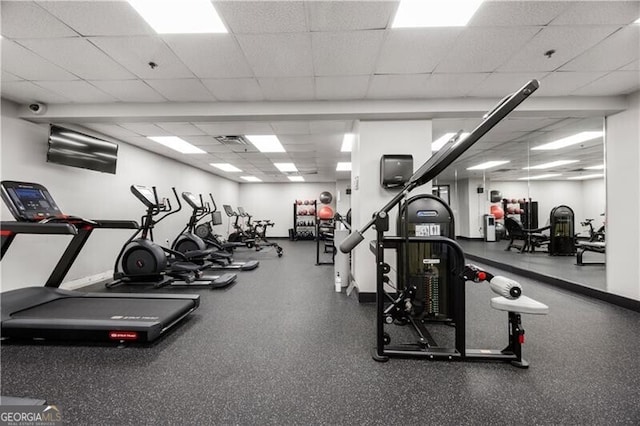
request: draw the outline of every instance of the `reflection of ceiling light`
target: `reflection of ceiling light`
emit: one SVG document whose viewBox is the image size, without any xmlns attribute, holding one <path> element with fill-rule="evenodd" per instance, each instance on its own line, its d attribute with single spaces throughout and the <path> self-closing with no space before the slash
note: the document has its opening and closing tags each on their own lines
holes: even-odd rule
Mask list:
<svg viewBox="0 0 640 426">
<path fill-rule="evenodd" d="M 559 160 L 551 162 L 542 164 L 541 164 L 534 166 L 526 167 L 522 168 L 525 170 L 536 169 L 544 169 L 556 167 L 568 164 L 579 162 L 579 160 Z"/>
<path fill-rule="evenodd" d="M 350 171 L 352 170 L 351 166 L 351 162 L 338 162 L 337 164 L 336 171 Z"/>
<path fill-rule="evenodd" d="M 460 26 L 465 26 L 482 3 L 482 0 L 401 0 L 396 12 L 391 28 L 443 27 Z"/>
<path fill-rule="evenodd" d="M 293 182 L 301 182 L 305 181 L 304 177 L 302 176 L 289 176 L 288 179 Z"/>
<path fill-rule="evenodd" d="M 556 141 L 545 144 L 530 149 L 533 150 L 553 150 L 563 148 L 572 145 L 587 141 L 598 138 L 603 136 L 603 131 L 586 131 L 564 138 L 560 139 Z"/>
<path fill-rule="evenodd" d="M 341 148 L 341 152 L 351 152 L 352 150 L 352 146 L 354 138 L 355 135 L 351 133 L 345 133 L 343 139 L 342 147 Z"/>
<path fill-rule="evenodd" d="M 294 163 L 274 163 L 275 166 L 282 172 L 297 172 L 298 170 L 295 165 Z"/>
<path fill-rule="evenodd" d="M 178 137 L 174 136 L 150 136 L 147 138 L 156 142 L 179 152 L 185 154 L 205 154 L 207 152 L 189 143 Z"/>
<path fill-rule="evenodd" d="M 246 181 L 251 182 L 262 182 L 262 180 L 254 176 L 242 176 L 240 177 Z"/>
<path fill-rule="evenodd" d="M 210 0 L 129 0 L 130 4 L 155 31 L 159 34 L 204 33 L 226 33 L 228 32 Z"/>
<path fill-rule="evenodd" d="M 591 175 L 586 175 L 571 177 L 570 177 L 566 179 L 573 180 L 582 180 L 599 178 L 603 178 L 604 176 L 604 174 L 589 174 Z"/>
<path fill-rule="evenodd" d="M 635 22 L 634 20 L 634 24 L 640 24 L 640 18 L 638 18 Z"/>
<path fill-rule="evenodd" d="M 281 144 L 277 136 L 273 135 L 246 135 L 247 139 L 261 152 L 285 152 L 284 148 Z"/>
<path fill-rule="evenodd" d="M 586 167 L 583 169 L 592 170 L 603 170 L 605 169 L 605 165 L 597 165 L 595 166 Z"/>
<path fill-rule="evenodd" d="M 439 138 L 432 142 L 432 152 L 440 150 L 456 133 L 451 132 L 445 134 Z M 470 133 L 466 132 L 461 134 L 458 140 L 458 142 L 466 138 L 469 134 Z"/>
<path fill-rule="evenodd" d="M 500 160 L 498 161 L 487 161 L 487 162 L 476 165 L 477 166 L 468 167 L 467 170 L 483 170 L 511 162 L 508 160 Z"/>
<path fill-rule="evenodd" d="M 210 165 L 223 171 L 228 172 L 241 172 L 242 170 L 228 163 L 210 163 Z"/>
<path fill-rule="evenodd" d="M 559 174 L 545 174 L 541 175 L 518 178 L 518 180 L 534 180 L 543 179 L 560 176 L 562 175 L 558 173 Z"/>
</svg>

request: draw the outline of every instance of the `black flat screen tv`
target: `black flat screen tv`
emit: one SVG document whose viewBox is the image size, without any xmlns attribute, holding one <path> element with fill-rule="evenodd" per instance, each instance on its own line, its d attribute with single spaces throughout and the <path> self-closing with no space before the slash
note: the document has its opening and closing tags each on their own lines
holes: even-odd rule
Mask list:
<svg viewBox="0 0 640 426">
<path fill-rule="evenodd" d="M 48 143 L 47 162 L 114 174 L 116 173 L 118 145 L 114 143 L 56 125 L 51 125 Z"/>
</svg>

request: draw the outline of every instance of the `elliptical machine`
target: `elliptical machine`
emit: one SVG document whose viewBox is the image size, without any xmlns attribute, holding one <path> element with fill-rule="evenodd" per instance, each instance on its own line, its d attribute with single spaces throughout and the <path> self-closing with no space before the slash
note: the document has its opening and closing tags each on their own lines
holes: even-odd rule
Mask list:
<svg viewBox="0 0 640 426">
<path fill-rule="evenodd" d="M 214 226 L 222 225 L 222 220 L 221 213 L 218 209 L 212 194 L 208 193 L 213 207 L 212 208 L 207 204 L 208 215 L 210 214 L 210 220 L 202 223 L 198 223 L 207 216 L 206 214 L 201 215 L 197 221 L 195 228 L 191 231 L 203 240 L 208 247 L 212 247 L 222 251 L 223 250 L 232 254 L 235 248 L 240 247 L 247 247 L 243 242 L 236 242 L 224 241 L 221 236 L 214 233 Z"/>
<path fill-rule="evenodd" d="M 258 251 L 265 247 L 275 247 L 279 258 L 283 255 L 283 250 L 277 243 L 269 241 L 266 236 L 267 229 L 276 225 L 270 220 L 258 220 L 251 224 L 252 215 L 245 211 L 244 208 L 239 206 L 238 210 L 239 215 L 246 218 L 245 224 L 249 234 L 250 238 Z"/>
<path fill-rule="evenodd" d="M 155 225 L 170 215 L 176 213 L 181 210 L 181 204 L 174 187 L 173 191 L 178 203 L 178 209 L 173 209 L 169 200 L 165 198 L 159 200 L 155 186 L 151 189 L 147 187 L 133 184 L 130 188 L 133 195 L 147 207 L 147 211 L 141 219 L 141 226 L 124 244 L 116 259 L 114 267 L 114 281 L 107 283 L 105 287 L 110 288 L 123 284 L 153 284 L 155 288 L 167 286 L 204 286 L 212 288 L 216 288 L 228 286 L 236 280 L 237 276 L 233 274 L 215 275 L 207 275 L 202 271 L 212 263 L 204 263 L 199 265 L 189 261 L 183 253 L 156 244 L 153 240 L 153 229 Z M 154 217 L 161 215 L 158 219 Z"/>
<path fill-rule="evenodd" d="M 182 197 L 192 209 L 192 213 L 187 224 L 172 243 L 172 249 L 182 253 L 189 260 L 195 263 L 200 264 L 209 261 L 213 262 L 210 269 L 229 269 L 245 271 L 256 269 L 259 265 L 259 262 L 255 260 L 244 262 L 233 262 L 230 253 L 220 251 L 217 247 L 213 248 L 208 248 L 206 243 L 198 236 L 193 232 L 199 220 L 210 213 L 211 209 L 203 203 L 202 196 L 197 197 L 193 194 L 189 192 L 183 192 Z"/>
</svg>

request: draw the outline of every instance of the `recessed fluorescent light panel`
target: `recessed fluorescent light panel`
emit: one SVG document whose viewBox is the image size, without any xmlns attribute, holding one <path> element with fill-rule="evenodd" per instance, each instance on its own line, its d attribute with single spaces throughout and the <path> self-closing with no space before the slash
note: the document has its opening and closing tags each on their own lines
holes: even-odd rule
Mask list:
<svg viewBox="0 0 640 426">
<path fill-rule="evenodd" d="M 345 133 L 343 139 L 342 147 L 341 148 L 341 152 L 351 152 L 352 148 L 353 142 L 355 135 L 351 133 Z"/>
<path fill-rule="evenodd" d="M 156 142 L 179 152 L 185 154 L 205 154 L 205 151 L 189 143 L 178 137 L 174 136 L 150 136 L 147 138 Z"/>
<path fill-rule="evenodd" d="M 517 180 L 535 180 L 544 179 L 561 176 L 561 174 L 544 174 L 542 175 L 532 176 L 520 178 Z"/>
<path fill-rule="evenodd" d="M 274 163 L 275 166 L 282 172 L 297 172 L 298 170 L 295 165 L 294 163 Z"/>
<path fill-rule="evenodd" d="M 223 171 L 228 172 L 241 172 L 242 170 L 228 163 L 210 163 L 210 165 Z"/>
<path fill-rule="evenodd" d="M 246 135 L 246 138 L 261 152 L 286 152 L 284 148 L 281 144 L 277 136 L 273 135 Z"/>
<path fill-rule="evenodd" d="M 583 180 L 590 179 L 603 178 L 604 176 L 604 174 L 592 174 L 588 175 L 585 175 L 572 177 L 566 178 L 569 180 Z"/>
<path fill-rule="evenodd" d="M 465 26 L 480 6 L 483 0 L 401 0 L 391 27 L 396 28 L 440 27 L 446 27 Z"/>
<path fill-rule="evenodd" d="M 562 148 L 583 142 L 595 139 L 603 136 L 603 131 L 586 131 L 564 138 L 560 139 L 556 141 L 545 144 L 530 149 L 533 150 L 553 150 Z"/>
<path fill-rule="evenodd" d="M 293 182 L 304 182 L 305 180 L 303 176 L 289 176 L 288 179 Z"/>
<path fill-rule="evenodd" d="M 351 162 L 338 162 L 337 164 L 336 171 L 350 171 L 352 170 L 352 166 Z"/>
<path fill-rule="evenodd" d="M 595 166 L 585 167 L 585 169 L 590 170 L 603 170 L 605 169 L 605 165 L 597 165 Z"/>
<path fill-rule="evenodd" d="M 467 170 L 483 170 L 498 166 L 504 164 L 511 162 L 508 160 L 500 160 L 498 161 L 489 161 L 467 168 Z"/>
<path fill-rule="evenodd" d="M 129 0 L 129 3 L 158 34 L 214 33 L 226 33 L 228 32 L 210 0 Z"/>
<path fill-rule="evenodd" d="M 523 168 L 525 170 L 542 169 L 546 169 L 574 163 L 579 162 L 579 160 L 559 160 L 551 162 Z"/>
<path fill-rule="evenodd" d="M 262 182 L 262 180 L 254 176 L 241 176 L 241 180 L 242 179 L 249 182 Z"/>
<path fill-rule="evenodd" d="M 432 152 L 434 152 L 439 150 L 457 133 L 451 132 L 449 133 L 445 133 L 444 135 L 432 142 Z M 469 134 L 470 133 L 466 132 L 461 134 L 458 140 L 459 141 L 460 141 L 466 138 Z"/>
</svg>

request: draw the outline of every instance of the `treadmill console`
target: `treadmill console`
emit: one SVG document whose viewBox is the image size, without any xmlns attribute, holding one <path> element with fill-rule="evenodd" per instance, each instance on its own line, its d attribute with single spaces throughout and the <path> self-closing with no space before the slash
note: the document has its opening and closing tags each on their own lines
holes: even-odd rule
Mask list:
<svg viewBox="0 0 640 426">
<path fill-rule="evenodd" d="M 145 186 L 139 185 L 131 185 L 130 190 L 145 206 L 149 208 L 158 207 L 158 202 L 156 201 L 156 197 L 152 189 Z"/>
<path fill-rule="evenodd" d="M 0 183 L 1 191 L 1 196 L 11 213 L 17 221 L 37 222 L 46 219 L 63 216 L 63 214 L 53 199 L 49 192 L 44 186 L 34 183 L 11 181 L 3 181 Z"/>
</svg>

